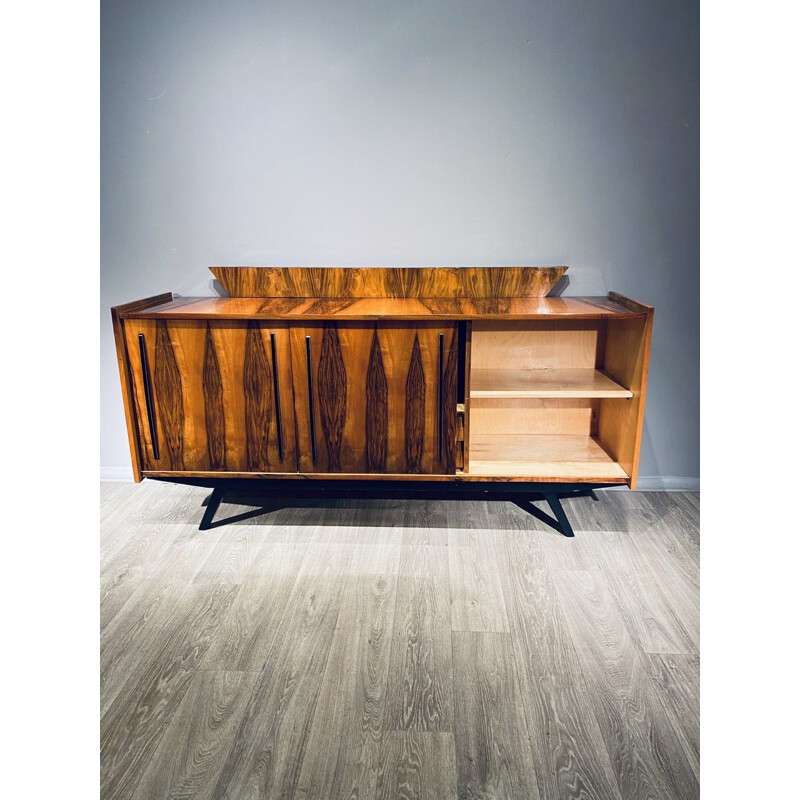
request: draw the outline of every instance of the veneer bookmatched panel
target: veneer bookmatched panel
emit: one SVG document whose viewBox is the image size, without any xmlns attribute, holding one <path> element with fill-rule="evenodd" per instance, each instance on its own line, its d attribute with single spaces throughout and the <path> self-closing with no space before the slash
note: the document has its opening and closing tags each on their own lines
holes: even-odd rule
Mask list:
<svg viewBox="0 0 800 800">
<path fill-rule="evenodd" d="M 239 267 L 220 266 L 209 268 L 229 294 L 234 297 L 351 298 L 435 298 L 442 297 L 479 299 L 546 296 L 567 270 L 566 266 L 548 267 Z"/>
<path fill-rule="evenodd" d="M 297 470 L 288 333 L 286 325 L 266 325 L 259 322 L 172 320 L 138 320 L 125 323 L 125 334 L 130 363 L 139 440 L 139 456 L 144 470 L 197 471 L 292 472 Z"/>
<path fill-rule="evenodd" d="M 381 323 L 330 323 L 291 328 L 294 386 L 302 473 L 442 473 L 455 473 L 455 440 L 457 347 L 454 327 L 420 323 L 410 326 Z"/>
</svg>

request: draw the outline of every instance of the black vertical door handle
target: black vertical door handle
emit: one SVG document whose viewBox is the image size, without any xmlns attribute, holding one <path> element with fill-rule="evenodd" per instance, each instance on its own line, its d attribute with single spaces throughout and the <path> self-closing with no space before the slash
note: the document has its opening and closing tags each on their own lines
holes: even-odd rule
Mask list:
<svg viewBox="0 0 800 800">
<path fill-rule="evenodd" d="M 309 407 L 309 424 L 311 443 L 312 464 L 316 465 L 317 458 L 316 447 L 316 437 L 315 414 L 313 386 L 312 361 L 311 348 L 311 338 L 308 334 L 305 338 L 306 346 L 307 376 L 307 380 Z"/>
<path fill-rule="evenodd" d="M 444 334 L 439 333 L 438 346 L 438 447 L 438 460 L 442 461 L 443 447 L 444 389 Z"/>
<path fill-rule="evenodd" d="M 275 399 L 275 406 L 278 450 L 279 454 L 279 460 L 283 462 L 284 456 L 284 448 L 282 422 L 280 390 L 279 383 L 279 371 L 277 357 L 277 351 L 275 333 L 271 331 L 270 338 L 272 361 L 273 385 L 273 391 Z"/>
</svg>

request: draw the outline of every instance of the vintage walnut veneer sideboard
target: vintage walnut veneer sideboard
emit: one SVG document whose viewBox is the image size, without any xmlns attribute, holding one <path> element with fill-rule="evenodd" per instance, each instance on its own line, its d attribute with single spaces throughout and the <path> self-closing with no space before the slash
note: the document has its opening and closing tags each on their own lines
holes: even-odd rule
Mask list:
<svg viewBox="0 0 800 800">
<path fill-rule="evenodd" d="M 567 267 L 415 268 L 295 268 L 211 267 L 229 297 L 176 297 L 169 293 L 115 307 L 112 312 L 134 476 L 195 482 L 214 487 L 202 527 L 210 525 L 225 488 L 254 477 L 290 492 L 287 480 L 317 481 L 313 488 L 356 486 L 419 487 L 460 490 L 506 490 L 547 500 L 556 518 L 552 524 L 568 536 L 573 534 L 558 497 L 616 484 L 635 487 L 644 414 L 653 308 L 613 292 L 606 297 L 545 297 Z"/>
</svg>

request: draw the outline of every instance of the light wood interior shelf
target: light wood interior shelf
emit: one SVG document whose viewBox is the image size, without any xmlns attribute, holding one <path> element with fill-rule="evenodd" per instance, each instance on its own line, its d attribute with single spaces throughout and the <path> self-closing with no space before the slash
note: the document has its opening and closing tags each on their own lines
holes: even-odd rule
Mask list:
<svg viewBox="0 0 800 800">
<path fill-rule="evenodd" d="M 634 395 L 630 390 L 620 385 L 600 370 L 587 368 L 577 369 L 549 369 L 531 370 L 509 369 L 474 369 L 472 373 L 470 394 L 472 398 L 630 398 Z"/>
<path fill-rule="evenodd" d="M 629 477 L 622 467 L 607 454 L 594 437 L 585 435 L 490 435 L 473 433 L 471 439 L 470 475 L 479 476 L 502 476 L 546 480 L 610 482 L 627 482 Z"/>
</svg>

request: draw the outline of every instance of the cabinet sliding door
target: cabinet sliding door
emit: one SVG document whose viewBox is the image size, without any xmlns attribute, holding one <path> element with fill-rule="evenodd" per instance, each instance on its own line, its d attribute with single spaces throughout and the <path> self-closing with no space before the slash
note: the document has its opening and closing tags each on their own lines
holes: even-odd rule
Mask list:
<svg viewBox="0 0 800 800">
<path fill-rule="evenodd" d="M 304 473 L 406 474 L 451 474 L 455 472 L 455 433 L 458 348 L 454 323 L 314 323 L 291 328 L 294 391 L 297 420 L 299 470 Z"/>
<path fill-rule="evenodd" d="M 297 471 L 296 448 L 288 330 L 284 324 L 257 321 L 153 320 L 126 320 L 125 336 L 131 375 L 143 470 L 157 472 L 269 473 Z"/>
</svg>

